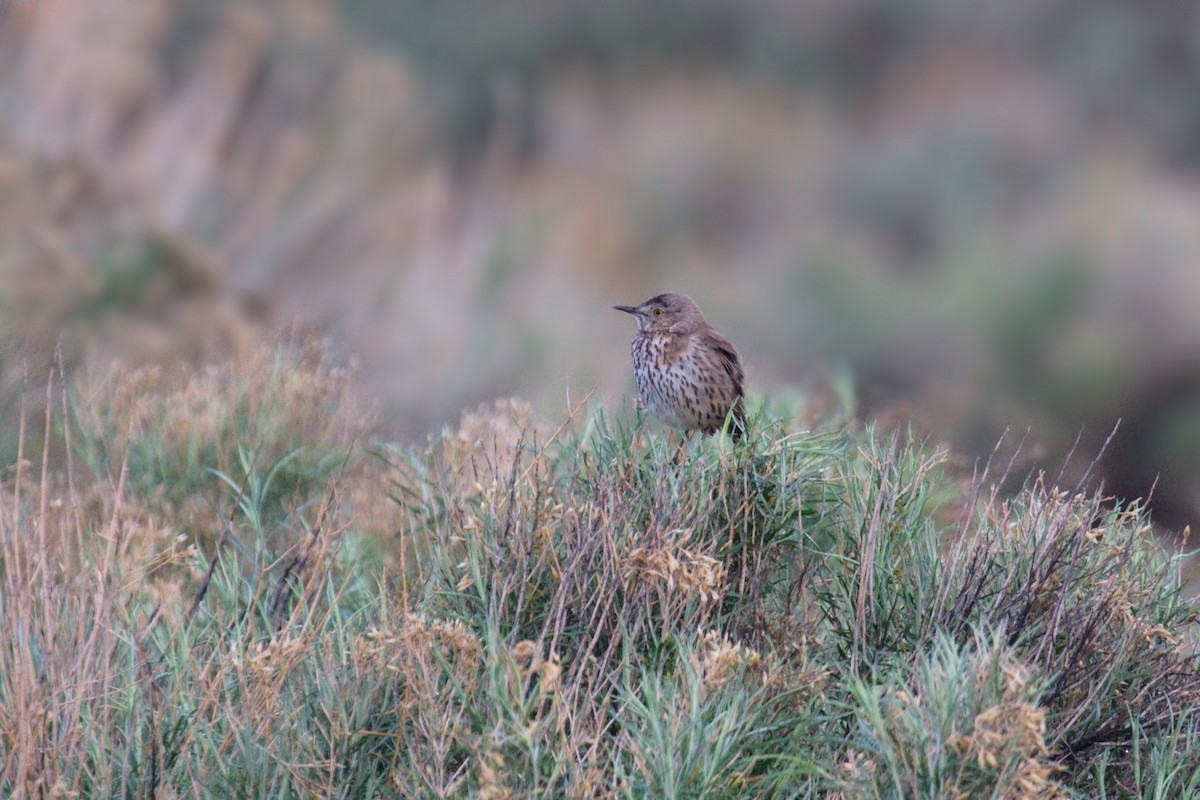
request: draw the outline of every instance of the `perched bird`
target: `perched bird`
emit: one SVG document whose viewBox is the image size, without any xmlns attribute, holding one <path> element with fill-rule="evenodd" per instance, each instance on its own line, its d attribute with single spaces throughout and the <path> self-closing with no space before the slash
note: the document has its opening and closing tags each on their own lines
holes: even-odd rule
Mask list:
<svg viewBox="0 0 1200 800">
<path fill-rule="evenodd" d="M 697 304 L 689 296 L 666 292 L 635 306 L 613 306 L 617 310 L 631 314 L 636 318 L 638 329 L 631 346 L 636 381 L 643 405 L 658 420 L 685 433 L 698 429 L 708 436 L 721 430 L 727 417 L 731 417 L 730 432 L 735 439 L 745 432 L 745 415 L 743 397 L 744 370 L 734 345 L 707 322 Z"/>
</svg>

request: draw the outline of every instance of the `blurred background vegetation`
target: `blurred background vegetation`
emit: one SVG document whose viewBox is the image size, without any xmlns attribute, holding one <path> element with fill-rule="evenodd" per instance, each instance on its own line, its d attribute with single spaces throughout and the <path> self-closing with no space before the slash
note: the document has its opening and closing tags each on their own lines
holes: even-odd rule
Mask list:
<svg viewBox="0 0 1200 800">
<path fill-rule="evenodd" d="M 1028 430 L 1021 466 L 1057 465 L 1081 431 L 1084 454 L 1095 452 L 1118 418 L 1124 421 L 1098 472 L 1111 492 L 1131 498 L 1154 491 L 1153 513 L 1166 532 L 1179 533 L 1200 511 L 1200 17 L 1185 3 L 1104 0 L 976 4 L 967 0 L 744 0 L 540 0 L 431 2 L 367 0 L 106 0 L 89 3 L 0 4 L 0 285 L 0 457 L 16 459 L 16 417 L 60 348 L 65 370 L 100 372 L 115 359 L 144 366 L 198 363 L 217 351 L 254 362 L 268 333 L 293 320 L 360 362 L 357 381 L 377 407 L 379 430 L 393 440 L 417 439 L 480 402 L 517 394 L 551 417 L 595 386 L 606 407 L 621 408 L 632 393 L 628 320 L 608 309 L 668 289 L 690 293 L 742 350 L 752 392 L 792 397 L 803 410 L 849 401 L 859 416 L 907 422 L 960 450 L 964 471 L 1010 427 L 1012 444 Z"/>
</svg>

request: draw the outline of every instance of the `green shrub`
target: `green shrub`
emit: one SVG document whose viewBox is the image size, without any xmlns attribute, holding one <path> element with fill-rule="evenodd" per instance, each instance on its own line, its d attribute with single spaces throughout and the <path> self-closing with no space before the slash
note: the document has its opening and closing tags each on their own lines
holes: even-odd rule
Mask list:
<svg viewBox="0 0 1200 800">
<path fill-rule="evenodd" d="M 80 429 L 74 438 L 87 466 L 114 481 L 123 473 L 127 500 L 179 527 L 209 546 L 221 535 L 230 507 L 243 511 L 268 535 L 292 510 L 319 497 L 332 476 L 345 465 L 357 442 L 361 445 L 370 421 L 367 413 L 351 394 L 348 370 L 334 363 L 320 342 L 262 347 L 195 367 L 155 363 L 131 370 L 118 365 L 105 376 L 87 379 L 75 404 Z M 230 502 L 229 487 L 240 501 Z"/>
<path fill-rule="evenodd" d="M 85 484 L 49 474 L 43 487 L 24 469 L 7 482 L 0 516 L 0 793 L 107 796 L 733 797 L 801 798 L 997 797 L 1191 797 L 1200 782 L 1195 705 L 1200 679 L 1192 638 L 1197 604 L 1182 593 L 1180 558 L 1163 553 L 1139 510 L 1052 488 L 1039 478 L 1017 497 L 959 496 L 938 476 L 938 457 L 900 435 L 878 438 L 872 431 L 791 432 L 759 413 L 748 437 L 685 442 L 681 447 L 642 428 L 639 419 L 573 418 L 551 434 L 514 403 L 484 408 L 425 448 L 380 447 L 377 471 L 288 472 L 288 454 L 311 440 L 276 420 L 234 428 L 212 459 L 252 450 L 236 437 L 245 429 L 277 447 L 274 473 L 194 485 L 229 515 L 225 546 L 197 547 L 158 532 L 144 508 L 166 496 L 134 480 L 132 463 L 158 463 L 179 481 L 202 459 L 185 448 L 148 448 L 127 461 L 128 502 L 120 481 Z M 395 528 L 375 528 L 354 521 L 368 505 L 342 502 L 371 489 L 393 499 Z M 271 484 L 282 481 L 311 500 L 272 517 Z M 364 558 L 372 550 L 399 549 L 399 560 Z M 960 523 L 938 523 L 961 504 Z"/>
</svg>

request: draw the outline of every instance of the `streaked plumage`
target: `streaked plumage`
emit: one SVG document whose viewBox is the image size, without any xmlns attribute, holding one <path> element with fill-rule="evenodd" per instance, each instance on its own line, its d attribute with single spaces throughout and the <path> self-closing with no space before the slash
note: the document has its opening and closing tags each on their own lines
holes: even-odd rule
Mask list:
<svg viewBox="0 0 1200 800">
<path fill-rule="evenodd" d="M 746 429 L 743 393 L 744 373 L 737 350 L 731 342 L 707 322 L 696 303 L 686 295 L 668 293 L 658 295 L 637 306 L 614 306 L 618 310 L 635 315 L 639 329 L 631 346 L 636 381 L 643 404 L 652 415 L 667 425 L 688 432 L 698 429 L 707 435 L 720 431 L 732 409 L 730 432 L 736 439 Z"/>
</svg>

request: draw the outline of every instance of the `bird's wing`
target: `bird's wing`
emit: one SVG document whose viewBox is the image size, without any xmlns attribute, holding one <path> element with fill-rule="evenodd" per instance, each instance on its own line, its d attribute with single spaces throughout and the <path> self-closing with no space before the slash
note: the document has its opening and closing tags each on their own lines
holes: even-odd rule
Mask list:
<svg viewBox="0 0 1200 800">
<path fill-rule="evenodd" d="M 729 376 L 733 384 L 736 396 L 741 397 L 744 393 L 743 389 L 744 381 L 744 373 L 739 356 L 733 344 L 724 336 L 713 329 L 706 332 L 704 344 L 715 354 L 720 365 Z"/>
<path fill-rule="evenodd" d="M 710 329 L 706 334 L 704 343 L 709 351 L 715 354 L 716 360 L 730 378 L 734 394 L 731 412 L 734 423 L 731 427 L 731 436 L 736 440 L 742 436 L 746 428 L 746 417 L 744 403 L 744 373 L 740 358 L 732 342 L 718 332 Z"/>
</svg>

